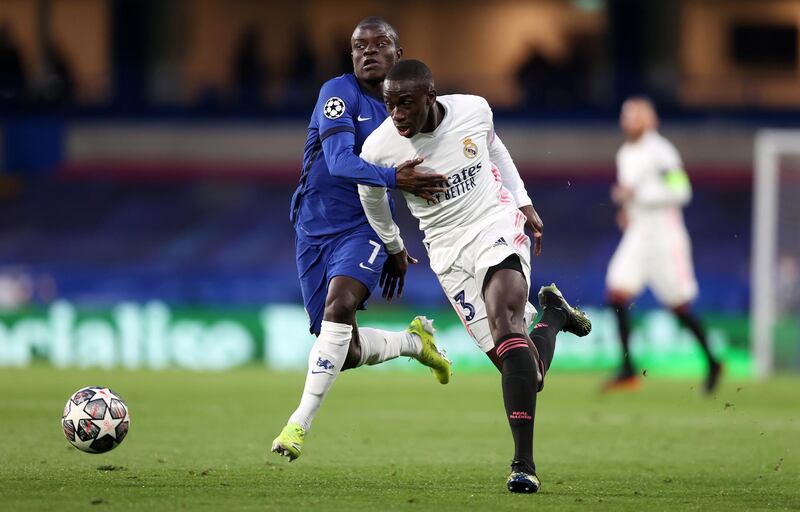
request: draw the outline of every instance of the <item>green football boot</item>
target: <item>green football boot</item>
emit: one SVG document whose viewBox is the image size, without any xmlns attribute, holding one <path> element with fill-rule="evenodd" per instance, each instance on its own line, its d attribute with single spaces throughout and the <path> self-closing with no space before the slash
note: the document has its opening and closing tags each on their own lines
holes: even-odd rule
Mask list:
<svg viewBox="0 0 800 512">
<path fill-rule="evenodd" d="M 563 311 L 566 316 L 566 320 L 562 330 L 576 335 L 582 337 L 590 333 L 592 327 L 591 322 L 584 312 L 569 305 L 556 285 L 553 282 L 551 285 L 541 287 L 538 296 L 540 305 L 543 309 L 550 308 L 557 309 Z"/>
<path fill-rule="evenodd" d="M 417 336 L 421 341 L 422 348 L 421 353 L 414 358 L 425 366 L 429 367 L 437 380 L 442 384 L 448 384 L 451 374 L 451 361 L 446 358 L 445 352 L 439 349 L 436 344 L 434 338 L 435 330 L 433 326 L 433 322 L 424 316 L 416 316 L 407 329 L 408 332 Z"/>
<path fill-rule="evenodd" d="M 282 430 L 278 437 L 275 438 L 272 445 L 271 451 L 281 456 L 285 456 L 290 462 L 300 457 L 306 433 L 304 428 L 301 425 L 293 423 L 288 423 Z"/>
</svg>

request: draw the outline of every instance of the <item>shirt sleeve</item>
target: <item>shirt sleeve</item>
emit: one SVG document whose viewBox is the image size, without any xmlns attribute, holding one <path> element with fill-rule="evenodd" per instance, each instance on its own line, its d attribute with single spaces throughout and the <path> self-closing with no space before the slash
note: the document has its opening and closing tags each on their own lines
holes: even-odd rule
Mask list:
<svg viewBox="0 0 800 512">
<path fill-rule="evenodd" d="M 392 188 L 396 187 L 396 169 L 392 167 L 383 167 L 369 163 L 355 154 L 355 135 L 350 132 L 343 131 L 332 134 L 321 141 L 325 160 L 331 175 L 347 179 L 358 184 Z"/>
<path fill-rule="evenodd" d="M 502 185 L 511 195 L 515 201 L 517 208 L 532 205 L 532 202 L 527 192 L 523 181 L 506 147 L 494 131 L 491 109 L 489 109 L 489 116 L 490 130 L 488 136 L 488 143 L 491 162 L 497 167 L 501 175 Z"/>
<path fill-rule="evenodd" d="M 358 112 L 359 99 L 355 90 L 349 85 L 336 80 L 325 82 L 321 90 L 315 111 L 325 161 L 331 175 L 349 180 L 355 183 L 393 188 L 396 186 L 396 169 L 369 164 L 355 154 L 355 129 L 352 117 Z"/>
<path fill-rule="evenodd" d="M 404 249 L 404 244 L 400 234 L 399 228 L 393 220 L 386 189 L 381 187 L 375 187 L 362 185 L 358 185 L 359 194 L 362 205 L 370 225 L 382 240 L 389 254 L 396 254 L 400 252 Z"/>
<path fill-rule="evenodd" d="M 634 188 L 636 184 L 634 178 L 633 180 L 634 173 L 630 172 L 630 165 L 626 163 L 624 148 L 620 148 L 616 155 L 616 177 L 618 185 L 630 188 Z"/>
</svg>

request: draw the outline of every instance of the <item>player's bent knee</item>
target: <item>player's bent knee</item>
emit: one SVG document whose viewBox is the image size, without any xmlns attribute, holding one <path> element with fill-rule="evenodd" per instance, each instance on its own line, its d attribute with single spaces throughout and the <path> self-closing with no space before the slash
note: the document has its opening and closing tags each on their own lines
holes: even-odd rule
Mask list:
<svg viewBox="0 0 800 512">
<path fill-rule="evenodd" d="M 513 273 L 513 271 L 502 271 L 495 275 L 488 285 L 485 294 L 485 303 L 490 330 L 495 339 L 508 333 L 525 331 L 525 306 L 527 302 L 527 283 L 516 283 L 512 276 L 504 276 L 512 279 L 503 279 L 502 273 Z"/>
<path fill-rule="evenodd" d="M 524 307 L 514 303 L 505 303 L 497 305 L 493 308 L 489 308 L 487 303 L 487 314 L 490 331 L 495 339 L 506 334 L 525 332 Z"/>
<path fill-rule="evenodd" d="M 687 302 L 677 305 L 670 306 L 670 310 L 677 316 L 686 315 L 690 313 L 691 309 L 691 304 Z"/>
<path fill-rule="evenodd" d="M 329 284 L 325 305 L 324 314 L 324 319 L 327 321 L 352 324 L 355 318 L 355 314 L 361 302 L 365 299 L 368 294 L 368 290 L 358 281 L 352 278 L 345 276 L 338 276 L 333 278 Z"/>
<path fill-rule="evenodd" d="M 324 320 L 339 323 L 351 323 L 354 318 L 359 302 L 355 297 L 346 295 L 344 296 L 329 296 L 326 301 L 324 312 Z"/>
<path fill-rule="evenodd" d="M 632 297 L 630 293 L 618 290 L 609 290 L 607 293 L 607 300 L 609 304 L 613 307 L 624 307 L 632 301 Z"/>
<path fill-rule="evenodd" d="M 511 314 L 513 315 L 502 315 L 496 318 L 489 318 L 490 329 L 493 339 L 496 340 L 513 333 L 526 333 L 524 318 L 520 315 Z"/>
<path fill-rule="evenodd" d="M 506 310 L 493 315 L 488 316 L 490 330 L 495 339 L 510 333 L 524 331 L 524 323 L 521 315 L 515 315 L 513 311 L 509 310 Z"/>
</svg>

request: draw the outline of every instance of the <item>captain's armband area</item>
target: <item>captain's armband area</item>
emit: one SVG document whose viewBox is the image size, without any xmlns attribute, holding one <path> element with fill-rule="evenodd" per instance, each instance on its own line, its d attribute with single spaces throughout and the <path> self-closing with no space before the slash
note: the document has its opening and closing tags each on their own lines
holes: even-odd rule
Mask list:
<svg viewBox="0 0 800 512">
<path fill-rule="evenodd" d="M 682 168 L 678 168 L 674 169 L 668 170 L 664 173 L 664 183 L 670 188 L 677 191 L 683 191 L 691 188 L 687 173 Z"/>
</svg>

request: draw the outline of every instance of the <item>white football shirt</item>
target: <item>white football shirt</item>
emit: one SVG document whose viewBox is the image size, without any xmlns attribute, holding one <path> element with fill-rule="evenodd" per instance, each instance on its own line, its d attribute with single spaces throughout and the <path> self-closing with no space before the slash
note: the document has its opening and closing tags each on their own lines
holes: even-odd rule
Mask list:
<svg viewBox="0 0 800 512">
<path fill-rule="evenodd" d="M 689 202 L 691 195 L 691 188 L 686 177 L 680 155 L 675 147 L 665 138 L 655 131 L 649 131 L 633 142 L 626 142 L 619 150 L 616 158 L 618 183 L 632 190 L 634 196 L 625 206 L 631 225 L 661 218 L 666 214 L 673 216 L 680 213 L 680 208 Z"/>
<path fill-rule="evenodd" d="M 421 156 L 425 160 L 416 169 L 421 172 L 433 172 L 447 176 L 446 191 L 438 194 L 438 202 L 432 202 L 408 193 L 403 193 L 411 212 L 420 222 L 420 228 L 424 233 L 432 268 L 437 273 L 442 271 L 458 258 L 458 248 L 472 240 L 477 233 L 511 211 L 531 203 L 518 172 L 505 147 L 494 133 L 492 111 L 486 100 L 481 97 L 468 95 L 445 95 L 437 98 L 437 102 L 443 106 L 445 114 L 439 126 L 431 133 L 419 133 L 410 139 L 399 135 L 390 117 L 386 119 L 365 141 L 361 155 L 364 160 L 381 166 L 394 167 L 408 160 Z M 370 223 L 385 243 L 390 254 L 402 250 L 402 241 L 388 211 L 385 189 L 359 185 L 359 192 Z"/>
</svg>

